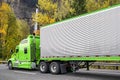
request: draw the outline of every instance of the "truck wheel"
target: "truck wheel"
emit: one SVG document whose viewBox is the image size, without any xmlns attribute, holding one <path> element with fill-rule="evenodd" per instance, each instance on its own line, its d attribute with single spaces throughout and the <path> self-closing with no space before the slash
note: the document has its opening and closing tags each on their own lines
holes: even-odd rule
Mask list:
<svg viewBox="0 0 120 80">
<path fill-rule="evenodd" d="M 58 62 L 52 62 L 50 65 L 50 72 L 53 74 L 59 74 L 60 72 L 60 63 Z"/>
<path fill-rule="evenodd" d="M 39 68 L 40 72 L 45 73 L 47 73 L 49 70 L 49 64 L 46 62 L 40 62 Z"/>
<path fill-rule="evenodd" d="M 9 62 L 8 65 L 9 70 L 12 70 L 13 68 L 12 62 Z"/>
</svg>

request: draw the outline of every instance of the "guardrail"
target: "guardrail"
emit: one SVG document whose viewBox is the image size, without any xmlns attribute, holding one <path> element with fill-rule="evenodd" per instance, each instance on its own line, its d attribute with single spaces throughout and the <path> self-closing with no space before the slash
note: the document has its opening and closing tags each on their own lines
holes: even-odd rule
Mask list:
<svg viewBox="0 0 120 80">
<path fill-rule="evenodd" d="M 115 67 L 116 70 L 119 70 L 120 64 L 120 63 L 112 63 L 100 62 L 94 62 L 96 63 L 92 64 L 92 66 L 98 66 L 98 69 L 101 69 L 101 66 L 108 67 L 106 66 L 111 67 Z"/>
<path fill-rule="evenodd" d="M 0 61 L 0 64 L 7 64 L 7 61 Z"/>
</svg>

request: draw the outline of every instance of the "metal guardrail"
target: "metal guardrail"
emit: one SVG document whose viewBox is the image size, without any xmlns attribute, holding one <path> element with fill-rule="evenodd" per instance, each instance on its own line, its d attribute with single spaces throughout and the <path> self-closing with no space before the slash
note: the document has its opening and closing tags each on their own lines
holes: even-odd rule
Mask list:
<svg viewBox="0 0 120 80">
<path fill-rule="evenodd" d="M 120 66 L 120 63 L 112 63 L 100 62 L 94 62 L 96 63 L 92 64 L 94 66 L 98 66 L 98 69 L 101 69 L 101 66 L 106 66 L 104 67 L 108 66 L 112 66 L 116 68 L 116 70 L 118 70 Z"/>
<path fill-rule="evenodd" d="M 0 61 L 0 64 L 7 64 L 7 61 Z"/>
<path fill-rule="evenodd" d="M 92 65 L 96 65 L 107 66 L 120 66 L 120 63 L 112 63 L 100 62 L 96 62 Z"/>
</svg>

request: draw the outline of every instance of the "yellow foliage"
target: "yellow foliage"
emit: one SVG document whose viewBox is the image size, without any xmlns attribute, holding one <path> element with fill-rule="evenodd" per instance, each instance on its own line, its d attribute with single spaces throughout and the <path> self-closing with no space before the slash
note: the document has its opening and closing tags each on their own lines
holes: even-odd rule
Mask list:
<svg viewBox="0 0 120 80">
<path fill-rule="evenodd" d="M 111 5 L 120 3 L 120 0 L 86 0 L 86 7 L 85 7 L 88 12 L 89 12 L 103 8 L 105 8 L 111 6 Z"/>
<path fill-rule="evenodd" d="M 109 0 L 103 0 L 105 1 L 97 0 L 98 1 L 94 0 L 86 0 L 86 10 L 89 12 L 103 8 L 110 6 L 109 5 Z"/>
<path fill-rule="evenodd" d="M 6 32 L 4 29 L 3 29 L 0 29 L 0 33 L 4 34 L 5 36 Z"/>
<path fill-rule="evenodd" d="M 71 2 L 73 1 L 65 0 L 57 0 L 59 1 L 55 0 L 57 1 L 47 0 L 38 0 L 38 6 L 40 10 L 38 14 L 35 14 L 34 12 L 33 17 L 34 18 L 33 21 L 38 22 L 40 26 L 47 25 L 45 24 L 50 24 L 56 22 L 56 20 L 59 21 L 57 20 L 62 20 L 64 18 L 70 13 L 74 13 L 75 10 L 71 7 Z"/>
<path fill-rule="evenodd" d="M 0 28 L 3 29 L 4 28 L 6 30 L 8 26 L 8 23 L 9 15 L 13 14 L 11 9 L 9 5 L 5 3 L 2 3 L 2 6 L 0 8 L 0 25 L 1 23 Z"/>
<path fill-rule="evenodd" d="M 54 18 L 59 19 L 57 20 L 62 20 L 64 18 L 70 13 L 74 13 L 75 11 L 76 10 L 71 7 L 72 0 L 71 2 L 68 0 L 61 0 L 59 1 L 61 2 L 57 3 L 61 5 L 58 5 L 57 11 L 55 12 L 54 13 Z"/>
<path fill-rule="evenodd" d="M 9 5 L 3 2 L 1 8 L 0 6 L 0 10 L 4 12 L 4 11 L 7 12 L 11 12 L 11 9 Z"/>
<path fill-rule="evenodd" d="M 10 56 L 9 51 L 11 50 L 9 49 L 14 49 L 17 44 L 18 46 L 19 41 L 25 37 L 29 34 L 29 28 L 26 22 L 21 20 L 17 20 L 14 14 L 14 13 L 11 8 L 7 3 L 2 3 L 2 6 L 0 8 L 0 33 L 2 33 L 2 35 L 0 39 L 0 40 L 2 43 L 2 48 L 3 46 L 2 53 L 2 57 L 5 58 Z"/>
<path fill-rule="evenodd" d="M 50 24 L 55 22 L 55 19 L 50 19 Z"/>
<path fill-rule="evenodd" d="M 51 11 L 55 11 L 57 8 L 57 4 L 53 3 L 52 0 L 38 0 L 38 4 L 40 9 L 43 9 L 50 12 Z"/>
<path fill-rule="evenodd" d="M 55 19 L 50 17 L 48 16 L 50 15 L 39 13 L 37 14 L 37 18 L 34 17 L 33 21 L 35 21 L 39 23 L 39 25 L 43 25 L 51 23 L 54 23 L 55 21 Z M 35 14 L 34 15 L 35 17 Z"/>
</svg>

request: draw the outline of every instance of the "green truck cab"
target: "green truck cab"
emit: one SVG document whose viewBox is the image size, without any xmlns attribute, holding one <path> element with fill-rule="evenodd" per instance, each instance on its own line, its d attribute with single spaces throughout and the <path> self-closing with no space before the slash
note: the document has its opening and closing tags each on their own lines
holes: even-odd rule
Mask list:
<svg viewBox="0 0 120 80">
<path fill-rule="evenodd" d="M 11 57 L 8 61 L 8 65 L 9 69 L 12 69 L 13 67 L 22 68 L 31 69 L 35 69 L 38 62 L 36 61 L 39 61 L 40 55 L 40 50 L 39 46 L 40 42 L 38 41 L 40 41 L 40 37 L 38 36 L 29 35 L 26 39 L 24 39 L 20 42 L 18 46 L 16 46 L 15 52 L 12 52 L 12 56 Z"/>
</svg>

